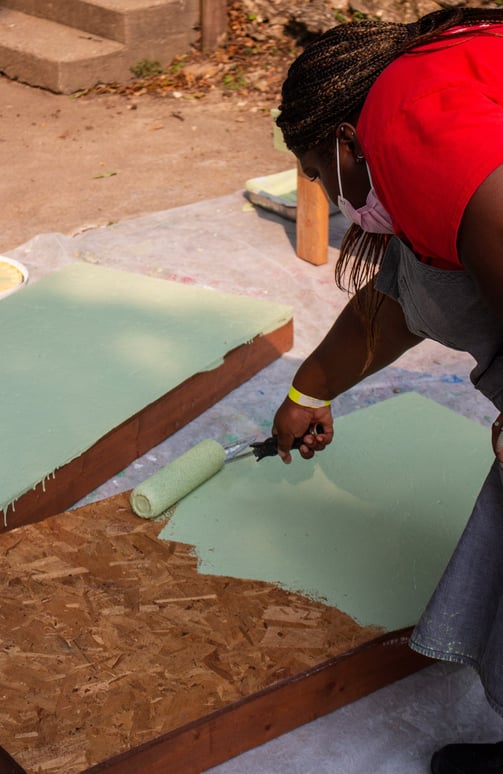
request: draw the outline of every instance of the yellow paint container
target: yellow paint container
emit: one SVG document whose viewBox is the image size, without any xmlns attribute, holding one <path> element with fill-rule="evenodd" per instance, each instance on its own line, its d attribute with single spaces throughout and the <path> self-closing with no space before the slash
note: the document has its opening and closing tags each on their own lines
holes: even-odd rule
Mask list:
<svg viewBox="0 0 503 774">
<path fill-rule="evenodd" d="M 0 255 L 0 299 L 4 298 L 26 285 L 28 281 L 28 271 L 24 265 L 13 259 Z"/>
</svg>

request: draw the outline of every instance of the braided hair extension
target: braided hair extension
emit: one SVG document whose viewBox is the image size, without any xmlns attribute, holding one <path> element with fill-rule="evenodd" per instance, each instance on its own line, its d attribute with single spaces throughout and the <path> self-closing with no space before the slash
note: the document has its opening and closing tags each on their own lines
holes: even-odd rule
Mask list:
<svg viewBox="0 0 503 774">
<path fill-rule="evenodd" d="M 402 54 L 427 44 L 437 42 L 445 46 L 444 31 L 459 25 L 463 30 L 450 34 L 449 41 L 470 34 L 470 26 L 485 23 L 503 23 L 503 9 L 490 9 L 466 7 L 436 11 L 408 24 L 368 20 L 342 24 L 330 29 L 309 45 L 290 67 L 282 89 L 282 97 L 277 124 L 281 129 L 287 146 L 298 156 L 316 147 L 321 155 L 334 156 L 335 130 L 344 121 L 354 123 L 374 82 L 387 66 Z M 383 254 L 390 237 L 386 235 L 364 233 L 359 226 L 353 224 L 344 236 L 335 271 L 335 280 L 338 287 L 355 293 L 373 279 L 379 268 Z M 368 324 L 368 352 L 367 365 L 371 358 L 374 344 L 374 323 L 383 296 L 377 292 L 365 294 L 366 302 L 358 309 Z M 493 34 L 488 30 L 477 30 L 477 34 Z M 343 281 L 346 276 L 348 281 L 345 289 Z"/>
</svg>

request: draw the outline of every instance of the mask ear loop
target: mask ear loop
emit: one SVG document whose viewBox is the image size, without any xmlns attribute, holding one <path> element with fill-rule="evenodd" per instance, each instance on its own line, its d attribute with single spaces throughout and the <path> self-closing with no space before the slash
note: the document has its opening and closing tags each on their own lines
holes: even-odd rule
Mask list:
<svg viewBox="0 0 503 774">
<path fill-rule="evenodd" d="M 336 161 L 337 171 L 339 190 L 339 194 L 341 198 L 344 198 L 342 187 L 341 174 L 340 170 L 339 147 L 339 139 L 337 136 L 336 141 Z"/>
<path fill-rule="evenodd" d="M 339 144 L 339 139 L 337 136 L 336 141 L 336 159 L 337 173 L 339 189 L 339 193 L 342 199 L 344 196 L 342 186 L 341 174 L 340 167 Z M 365 160 L 365 164 L 366 166 L 370 184 L 370 185 L 373 190 L 373 182 L 369 166 L 364 156 L 363 155 L 358 157 L 358 160 Z"/>
<path fill-rule="evenodd" d="M 372 177 L 370 169 L 366 160 L 365 161 L 367 172 L 368 175 L 371 188 L 372 189 L 374 189 Z"/>
</svg>

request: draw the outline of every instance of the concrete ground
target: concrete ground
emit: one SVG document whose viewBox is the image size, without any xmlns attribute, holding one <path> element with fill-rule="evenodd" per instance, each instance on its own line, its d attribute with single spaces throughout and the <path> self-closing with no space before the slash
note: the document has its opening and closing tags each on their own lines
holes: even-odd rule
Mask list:
<svg viewBox="0 0 503 774">
<path fill-rule="evenodd" d="M 131 465 L 81 502 L 89 502 L 130 488 L 204 437 L 211 437 L 224 442 L 268 433 L 275 409 L 279 405 L 300 362 L 318 342 L 344 304 L 346 296 L 333 286 L 334 263 L 344 226 L 341 214 L 331 217 L 329 263 L 317 268 L 295 257 L 295 224 L 250 206 L 240 190 L 234 194 L 144 216 L 69 237 L 59 234 L 42 234 L 6 254 L 23 262 L 30 271 L 31 281 L 78 259 L 182 282 L 188 282 L 293 304 L 296 340 L 292 350 L 177 433 Z M 503 737 L 502 721 L 486 703 L 476 675 L 468 669 L 452 665 L 435 665 L 211 770 L 215 774 L 277 774 L 288 772 L 344 774 L 422 774 L 428 772 L 431 753 L 444 744 L 457 741 L 495 741 Z M 334 415 L 346 413 L 412 389 L 488 427 L 496 414 L 491 404 L 473 390 L 469 381 L 471 358 L 430 342 L 422 344 L 394 364 L 334 401 Z"/>
</svg>

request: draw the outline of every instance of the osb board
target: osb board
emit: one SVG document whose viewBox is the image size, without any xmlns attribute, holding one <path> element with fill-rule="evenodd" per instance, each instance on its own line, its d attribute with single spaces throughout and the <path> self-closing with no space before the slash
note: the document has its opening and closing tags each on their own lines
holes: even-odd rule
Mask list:
<svg viewBox="0 0 503 774">
<path fill-rule="evenodd" d="M 290 349 L 293 343 L 293 320 L 272 331 L 256 337 L 248 343 L 238 346 L 225 355 L 221 365 L 208 371 L 197 373 L 140 411 L 105 435 L 86 451 L 56 470 L 53 475 L 17 499 L 7 513 L 0 509 L 0 532 L 37 521 L 61 512 L 72 505 L 120 471 L 134 460 L 178 430 Z"/>
<path fill-rule="evenodd" d="M 161 524 L 139 519 L 131 514 L 127 493 L 8 532 L 0 537 L 0 577 L 2 604 L 0 611 L 0 746 L 29 774 L 75 774 L 92 768 L 121 772 L 198 772 L 424 665 L 425 661 L 406 649 L 404 635 L 380 635 L 376 629 L 362 627 L 340 611 L 266 583 L 199 575 L 190 547 L 156 539 Z M 12 771 L 12 763 L 0 759 L 0 771 Z"/>
</svg>

